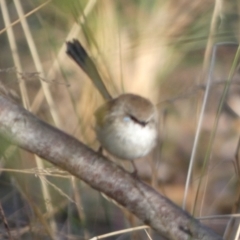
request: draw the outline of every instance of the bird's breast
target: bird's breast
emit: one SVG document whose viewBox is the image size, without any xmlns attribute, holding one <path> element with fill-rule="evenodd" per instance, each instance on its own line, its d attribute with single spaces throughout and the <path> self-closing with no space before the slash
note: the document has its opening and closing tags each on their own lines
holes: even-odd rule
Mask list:
<svg viewBox="0 0 240 240">
<path fill-rule="evenodd" d="M 96 131 L 97 137 L 102 146 L 109 152 L 113 155 L 119 158 L 128 160 L 132 160 L 146 156 L 153 148 L 155 146 L 157 137 L 157 131 L 155 126 L 148 124 L 144 126 L 141 125 L 132 121 L 127 122 L 104 125 L 106 126 L 99 128 L 97 126 Z"/>
</svg>

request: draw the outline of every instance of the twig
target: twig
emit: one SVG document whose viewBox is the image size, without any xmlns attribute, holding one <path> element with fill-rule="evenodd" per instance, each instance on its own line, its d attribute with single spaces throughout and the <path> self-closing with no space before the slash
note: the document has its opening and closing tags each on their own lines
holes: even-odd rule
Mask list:
<svg viewBox="0 0 240 240">
<path fill-rule="evenodd" d="M 3 222 L 8 235 L 8 239 L 11 240 L 13 239 L 11 235 L 9 226 L 3 210 L 1 203 L 0 204 L 0 217 L 1 217 Z"/>
<path fill-rule="evenodd" d="M 78 178 L 84 181 L 93 188 L 103 193 L 117 202 L 122 206 L 126 208 L 146 224 L 150 226 L 163 236 L 167 236 L 169 240 L 185 240 L 190 239 L 199 240 L 204 238 L 204 240 L 219 240 L 223 238 L 203 225 L 197 220 L 192 217 L 186 212 L 146 184 L 137 179 L 127 172 L 106 158 L 90 149 L 78 140 L 43 122 L 21 107 L 13 103 L 4 97 L 0 95 L 0 132 L 11 141 L 20 147 L 36 154 L 61 168 L 66 170 Z"/>
</svg>

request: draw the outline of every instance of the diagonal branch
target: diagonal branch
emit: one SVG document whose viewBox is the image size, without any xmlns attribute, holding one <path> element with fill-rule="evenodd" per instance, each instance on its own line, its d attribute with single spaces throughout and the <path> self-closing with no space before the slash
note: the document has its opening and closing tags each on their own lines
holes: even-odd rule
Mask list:
<svg viewBox="0 0 240 240">
<path fill-rule="evenodd" d="M 104 157 L 96 153 L 85 145 L 69 135 L 51 126 L 37 118 L 29 112 L 6 98 L 0 95 L 0 133 L 9 139 L 15 144 L 20 147 L 36 154 L 57 166 L 69 172 L 87 183 L 95 189 L 102 192 L 126 208 L 144 222 L 168 239 L 186 240 L 189 239 L 220 240 L 222 238 L 203 225 L 169 200 L 144 183 L 134 177 L 115 164 Z"/>
</svg>

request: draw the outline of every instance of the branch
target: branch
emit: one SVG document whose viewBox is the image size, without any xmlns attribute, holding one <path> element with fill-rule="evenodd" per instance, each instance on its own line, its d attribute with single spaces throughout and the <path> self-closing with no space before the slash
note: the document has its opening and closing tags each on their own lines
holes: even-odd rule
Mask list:
<svg viewBox="0 0 240 240">
<path fill-rule="evenodd" d="M 96 153 L 85 145 L 69 135 L 51 126 L 37 118 L 29 112 L 6 98 L 0 95 L 0 133 L 12 141 L 12 143 L 26 150 L 36 154 L 57 166 L 69 172 L 73 175 L 85 182 L 95 189 L 102 192 L 109 197 L 113 199 L 118 203 L 126 208 L 140 219 L 159 233 L 169 239 L 185 240 L 189 239 L 220 240 L 222 238 L 203 225 L 169 200 L 146 184 L 137 179 L 117 165 L 104 157 Z"/>
</svg>

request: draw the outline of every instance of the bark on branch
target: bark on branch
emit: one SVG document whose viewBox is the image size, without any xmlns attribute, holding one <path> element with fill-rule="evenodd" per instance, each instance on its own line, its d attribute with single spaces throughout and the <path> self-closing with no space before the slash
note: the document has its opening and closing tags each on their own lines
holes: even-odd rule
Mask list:
<svg viewBox="0 0 240 240">
<path fill-rule="evenodd" d="M 78 178 L 84 181 L 95 189 L 102 192 L 126 208 L 144 222 L 168 239 L 177 240 L 187 240 L 191 239 L 200 240 L 220 240 L 222 238 L 193 218 L 186 212 L 146 184 L 137 179 L 117 165 L 95 152 L 73 137 L 51 126 L 37 118 L 29 112 L 6 98 L 0 95 L 0 133 L 9 139 L 15 144 L 20 147 L 38 155 L 55 165 L 69 172 Z"/>
</svg>

